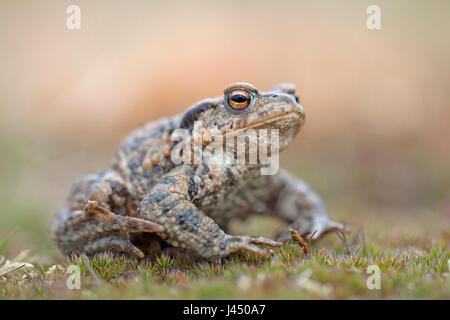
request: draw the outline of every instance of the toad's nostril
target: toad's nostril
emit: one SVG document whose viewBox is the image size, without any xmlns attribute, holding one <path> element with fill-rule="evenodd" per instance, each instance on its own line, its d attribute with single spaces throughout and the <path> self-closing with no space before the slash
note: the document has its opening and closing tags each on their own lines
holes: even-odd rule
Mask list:
<svg viewBox="0 0 450 320">
<path fill-rule="evenodd" d="M 297 111 L 301 116 L 303 119 L 305 116 L 305 115 L 303 107 L 301 105 L 297 104 Z"/>
</svg>

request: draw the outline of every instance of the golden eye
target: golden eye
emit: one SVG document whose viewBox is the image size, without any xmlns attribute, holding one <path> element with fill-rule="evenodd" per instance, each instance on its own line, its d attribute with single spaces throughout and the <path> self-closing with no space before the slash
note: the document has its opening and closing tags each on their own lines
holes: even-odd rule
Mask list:
<svg viewBox="0 0 450 320">
<path fill-rule="evenodd" d="M 227 101 L 230 107 L 236 110 L 240 110 L 244 109 L 249 106 L 251 101 L 251 97 L 249 93 L 247 91 L 238 89 L 230 92 L 228 95 Z"/>
</svg>

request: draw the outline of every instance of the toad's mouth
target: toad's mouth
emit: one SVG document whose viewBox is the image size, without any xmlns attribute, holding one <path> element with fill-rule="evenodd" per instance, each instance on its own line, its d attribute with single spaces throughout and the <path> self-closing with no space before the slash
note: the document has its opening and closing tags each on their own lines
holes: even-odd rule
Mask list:
<svg viewBox="0 0 450 320">
<path fill-rule="evenodd" d="M 305 119 L 304 114 L 300 114 L 296 112 L 289 112 L 284 114 L 266 117 L 260 119 L 256 122 L 247 124 L 244 123 L 241 127 L 238 128 L 234 131 L 244 131 L 250 129 L 264 129 L 262 128 L 271 129 L 277 129 L 283 132 L 295 128 L 295 133 L 297 133 L 303 124 Z"/>
<path fill-rule="evenodd" d="M 286 136 L 288 135 L 292 137 L 296 135 L 302 126 L 305 120 L 304 114 L 302 113 L 300 114 L 296 112 L 290 112 L 283 114 L 269 117 L 261 118 L 256 122 L 238 127 L 233 130 L 228 129 L 219 131 L 220 133 L 226 140 L 230 137 L 234 137 L 241 132 L 244 132 L 249 129 L 272 129 L 279 130 L 280 136 Z M 206 147 L 211 143 L 211 139 L 202 139 L 202 147 Z"/>
</svg>

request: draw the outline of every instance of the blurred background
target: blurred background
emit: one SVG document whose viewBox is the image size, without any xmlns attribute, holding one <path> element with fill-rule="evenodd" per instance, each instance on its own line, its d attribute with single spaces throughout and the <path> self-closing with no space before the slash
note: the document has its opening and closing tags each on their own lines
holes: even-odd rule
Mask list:
<svg viewBox="0 0 450 320">
<path fill-rule="evenodd" d="M 7 0 L 0 3 L 0 239 L 15 231 L 10 250 L 15 251 L 28 248 L 48 259 L 62 257 L 50 240 L 48 229 L 49 222 L 63 204 L 72 183 L 81 176 L 107 168 L 118 145 L 129 131 L 148 121 L 181 112 L 197 100 L 220 95 L 227 84 L 238 81 L 250 82 L 263 91 L 280 82 L 292 82 L 297 86 L 307 118 L 303 131 L 281 156 L 282 165 L 305 180 L 322 195 L 333 218 L 355 228 L 362 227 L 370 241 L 395 245 L 400 238 L 403 245 L 422 246 L 435 237 L 450 240 L 450 25 L 448 1 L 356 1 L 192 1 L 35 1 Z M 381 30 L 368 30 L 366 7 L 375 3 L 381 7 Z M 71 3 L 81 7 L 81 30 L 68 30 L 66 9 Z M 242 232 L 271 233 L 259 224 L 249 221 Z M 322 240 L 324 246 L 334 238 Z"/>
</svg>

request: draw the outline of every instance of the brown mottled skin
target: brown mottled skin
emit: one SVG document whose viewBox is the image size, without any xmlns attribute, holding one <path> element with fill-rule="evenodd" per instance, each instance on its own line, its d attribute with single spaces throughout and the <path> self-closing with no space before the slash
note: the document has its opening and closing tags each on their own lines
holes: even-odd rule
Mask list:
<svg viewBox="0 0 450 320">
<path fill-rule="evenodd" d="M 144 257 L 156 246 L 170 246 L 206 259 L 214 259 L 226 256 L 239 250 L 247 250 L 259 255 L 265 255 L 266 251 L 256 245 L 279 246 L 280 242 L 257 236 L 239 236 L 226 234 L 229 221 L 233 218 L 245 218 L 251 213 L 274 215 L 286 221 L 302 235 L 315 232 L 315 238 L 328 231 L 342 228 L 342 226 L 329 220 L 322 201 L 304 182 L 281 170 L 276 175 L 261 175 L 259 165 L 225 164 L 214 157 L 206 155 L 201 164 L 174 164 L 171 159 L 171 150 L 177 143 L 171 136 L 176 128 L 192 129 L 194 121 L 202 120 L 204 129 L 225 133 L 225 129 L 236 132 L 251 128 L 279 129 L 280 151 L 288 145 L 304 123 L 304 112 L 298 101 L 294 86 L 290 84 L 281 84 L 267 92 L 259 92 L 254 86 L 244 83 L 229 85 L 225 90 L 225 96 L 203 100 L 193 105 L 185 114 L 152 122 L 132 132 L 121 145 L 113 161 L 112 169 L 84 177 L 74 185 L 66 205 L 52 223 L 52 238 L 64 254 L 82 254 L 93 255 L 102 251 Z M 226 95 L 237 88 L 252 97 L 250 105 L 242 110 L 233 110 Z M 289 229 L 279 231 L 278 241 L 289 240 Z"/>
</svg>

